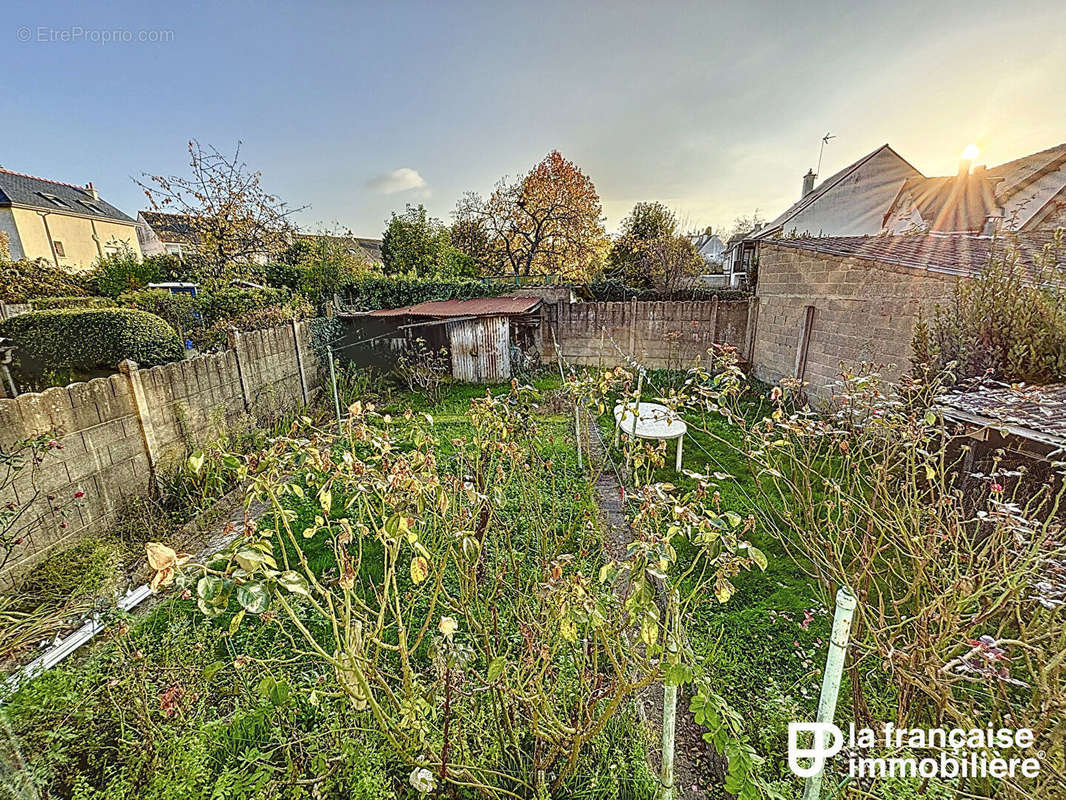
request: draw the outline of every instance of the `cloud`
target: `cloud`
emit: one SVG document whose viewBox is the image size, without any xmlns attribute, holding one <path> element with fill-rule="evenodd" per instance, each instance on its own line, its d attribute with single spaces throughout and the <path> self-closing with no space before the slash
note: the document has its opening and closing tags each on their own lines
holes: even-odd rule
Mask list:
<svg viewBox="0 0 1066 800">
<path fill-rule="evenodd" d="M 367 182 L 367 187 L 384 194 L 391 194 L 416 190 L 422 190 L 421 194 L 429 193 L 427 183 L 417 170 L 407 167 L 402 167 L 374 177 Z"/>
</svg>

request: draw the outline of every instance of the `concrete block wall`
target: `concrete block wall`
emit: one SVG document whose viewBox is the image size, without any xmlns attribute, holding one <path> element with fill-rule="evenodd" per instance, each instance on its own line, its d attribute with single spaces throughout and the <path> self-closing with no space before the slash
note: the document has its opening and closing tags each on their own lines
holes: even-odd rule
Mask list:
<svg viewBox="0 0 1066 800">
<path fill-rule="evenodd" d="M 795 375 L 798 347 L 803 330 L 806 306 L 815 307 L 804 376 L 812 396 L 827 397 L 830 385 L 839 379 L 842 363 L 853 367 L 864 361 L 890 366 L 882 372 L 891 381 L 910 368 L 912 332 L 920 312 L 928 313 L 951 298 L 957 277 L 862 259 L 840 257 L 765 241 L 760 247 L 757 320 L 752 360 L 755 377 L 772 383 Z"/>
<path fill-rule="evenodd" d="M 0 575 L 0 587 L 6 587 L 49 552 L 69 546 L 85 536 L 106 534 L 129 496 L 149 492 L 152 475 L 174 470 L 191 448 L 212 438 L 223 424 L 236 421 L 247 412 L 267 422 L 272 416 L 299 408 L 315 396 L 322 385 L 324 373 L 311 348 L 308 322 L 245 333 L 231 339 L 234 349 L 147 369 L 128 368 L 109 377 L 0 400 L 0 450 L 9 451 L 20 442 L 45 434 L 57 442 L 36 470 L 23 470 L 12 486 L 0 493 L 0 505 L 12 502 L 19 508 L 32 501 L 22 518 L 30 523 L 9 556 L 0 549 L 0 560 L 8 556 Z M 54 511 L 55 504 L 68 507 L 65 517 Z M 86 493 L 75 505 L 70 502 L 77 491 Z"/>
<path fill-rule="evenodd" d="M 745 358 L 746 335 L 750 306 L 750 301 L 721 301 L 714 299 L 706 301 L 654 302 L 650 301 L 562 303 L 546 306 L 546 324 L 555 331 L 562 357 L 569 364 L 597 366 L 613 366 L 623 362 L 619 350 L 650 368 L 686 368 L 696 363 L 706 363 L 708 349 L 715 343 L 736 346 Z M 550 333 L 544 332 L 545 360 L 555 360 Z"/>
</svg>

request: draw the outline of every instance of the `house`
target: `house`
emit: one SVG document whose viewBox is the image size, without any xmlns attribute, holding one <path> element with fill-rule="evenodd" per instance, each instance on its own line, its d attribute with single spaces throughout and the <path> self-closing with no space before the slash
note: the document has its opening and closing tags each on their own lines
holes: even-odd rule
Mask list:
<svg viewBox="0 0 1066 800">
<path fill-rule="evenodd" d="M 892 381 L 910 366 L 914 326 L 919 317 L 951 299 L 958 280 L 982 271 L 991 258 L 1014 248 L 1023 263 L 1031 263 L 1055 243 L 1054 231 L 1041 230 L 996 237 L 976 234 L 917 233 L 873 236 L 784 238 L 761 241 L 759 248 L 758 300 L 752 358 L 755 377 L 774 383 L 785 377 L 798 377 L 808 383 L 811 395 L 824 396 L 832 383 L 839 379 L 842 364 L 855 366 L 865 361 L 883 366 L 882 374 Z"/>
<path fill-rule="evenodd" d="M 815 186 L 816 176 L 811 170 L 804 176 L 800 199 L 772 221 L 764 225 L 750 237 L 756 240 L 765 240 L 772 237 L 819 236 L 857 236 L 878 234 L 882 231 L 885 213 L 898 194 L 901 186 L 906 180 L 925 177 L 886 143 Z"/>
<path fill-rule="evenodd" d="M 150 211 L 139 211 L 136 222 L 136 229 L 142 252 L 146 256 L 165 254 L 175 255 L 181 258 L 189 256 L 197 252 L 200 242 L 200 235 L 196 228 L 194 218 L 188 215 Z"/>
<path fill-rule="evenodd" d="M 753 238 L 754 230 L 735 234 L 727 241 L 723 255 L 723 271 L 728 278 L 727 284 L 734 287 L 745 283 L 755 261 L 756 253 L 756 244 Z"/>
<path fill-rule="evenodd" d="M 42 259 L 54 265 L 76 271 L 88 269 L 101 257 L 123 252 L 128 246 L 137 256 L 141 255 L 134 220 L 112 205 L 102 199 L 92 183 L 80 186 L 37 177 L 0 168 L 0 230 L 8 235 L 11 258 L 17 259 Z"/>
<path fill-rule="evenodd" d="M 381 253 L 382 240 L 378 239 L 373 239 L 348 235 L 316 234 L 308 234 L 300 233 L 295 235 L 295 240 L 326 240 L 345 247 L 350 254 L 362 256 L 373 265 L 379 266 L 383 263 Z"/>
<path fill-rule="evenodd" d="M 917 177 L 905 181 L 885 214 L 883 232 L 896 233 L 919 230 L 939 232 L 992 233 L 999 231 L 1034 231 L 1066 225 L 1066 143 L 995 167 L 973 166 L 971 160 L 963 159 L 956 176 L 931 178 Z"/>
<path fill-rule="evenodd" d="M 708 265 L 717 267 L 721 266 L 725 250 L 725 246 L 719 237 L 708 231 L 700 234 L 691 234 L 688 237 L 704 260 Z"/>
</svg>

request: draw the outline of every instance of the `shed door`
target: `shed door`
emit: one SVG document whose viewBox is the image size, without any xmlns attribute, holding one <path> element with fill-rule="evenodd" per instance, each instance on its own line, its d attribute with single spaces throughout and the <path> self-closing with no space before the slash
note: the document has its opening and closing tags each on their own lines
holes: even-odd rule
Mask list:
<svg viewBox="0 0 1066 800">
<path fill-rule="evenodd" d="M 509 340 L 509 323 L 506 317 L 494 317 L 456 322 L 447 326 L 451 353 L 453 378 L 459 381 L 477 383 L 488 383 L 506 381 L 511 375 Z"/>
</svg>

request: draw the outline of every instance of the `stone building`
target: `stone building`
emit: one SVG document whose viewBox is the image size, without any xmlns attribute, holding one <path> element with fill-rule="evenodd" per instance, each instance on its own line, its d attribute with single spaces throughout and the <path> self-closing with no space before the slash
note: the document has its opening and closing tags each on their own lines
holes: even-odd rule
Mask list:
<svg viewBox="0 0 1066 800">
<path fill-rule="evenodd" d="M 755 377 L 773 383 L 785 377 L 801 377 L 813 396 L 826 396 L 832 383 L 840 378 L 841 364 L 856 365 L 864 361 L 889 367 L 882 372 L 891 380 L 910 367 L 913 327 L 919 316 L 950 299 L 957 280 L 981 270 L 993 255 L 1014 246 L 1025 260 L 1053 241 L 1054 232 L 1046 231 L 1003 238 L 967 235 L 912 234 L 892 236 L 779 239 L 760 242 L 758 301 L 752 360 Z"/>
</svg>

